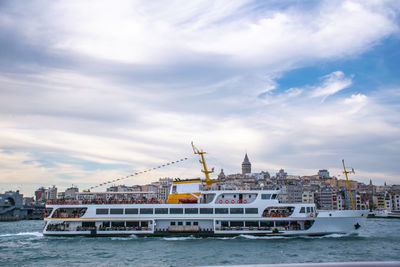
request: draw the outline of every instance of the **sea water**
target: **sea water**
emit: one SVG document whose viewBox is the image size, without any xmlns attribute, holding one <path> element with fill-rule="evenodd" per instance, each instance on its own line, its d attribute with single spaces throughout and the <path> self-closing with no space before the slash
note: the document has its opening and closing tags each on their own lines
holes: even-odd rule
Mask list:
<svg viewBox="0 0 400 267">
<path fill-rule="evenodd" d="M 95 266 L 180 266 L 252 264 L 327 262 L 370 261 L 400 261 L 400 219 L 369 219 L 358 236 L 334 234 L 322 237 L 258 237 L 250 235 L 243 235 L 229 238 L 225 237 L 202 238 L 188 237 L 139 237 L 135 236 L 123 237 L 46 237 L 41 234 L 43 221 L 0 222 L 0 266 L 76 266 L 80 265 Z"/>
</svg>

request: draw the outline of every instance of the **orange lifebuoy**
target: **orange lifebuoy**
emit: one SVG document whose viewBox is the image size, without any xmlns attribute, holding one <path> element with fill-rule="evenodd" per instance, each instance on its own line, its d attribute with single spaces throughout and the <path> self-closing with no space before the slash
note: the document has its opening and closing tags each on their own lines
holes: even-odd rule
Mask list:
<svg viewBox="0 0 400 267">
<path fill-rule="evenodd" d="M 123 200 L 122 203 L 125 204 L 126 204 L 126 200 Z"/>
<path fill-rule="evenodd" d="M 144 204 L 144 200 L 142 200 L 141 199 L 140 204 Z"/>
<path fill-rule="evenodd" d="M 117 200 L 117 204 L 121 204 L 121 201 L 119 200 Z"/>
<path fill-rule="evenodd" d="M 228 204 L 229 202 L 229 200 L 225 200 L 225 203 Z"/>
<path fill-rule="evenodd" d="M 277 215 L 273 212 L 272 211 L 270 215 L 272 216 L 270 217 L 275 217 Z"/>
<path fill-rule="evenodd" d="M 135 199 L 134 204 L 138 204 L 138 200 L 136 200 Z"/>
<path fill-rule="evenodd" d="M 151 203 L 151 200 L 147 200 L 146 203 L 149 204 Z"/>
<path fill-rule="evenodd" d="M 281 213 L 277 213 L 277 217 L 281 217 Z"/>
<path fill-rule="evenodd" d="M 243 202 L 240 200 L 237 201 L 238 205 L 239 204 Z"/>
<path fill-rule="evenodd" d="M 159 204 L 162 204 L 162 200 L 159 200 Z"/>
<path fill-rule="evenodd" d="M 247 202 L 246 198 L 244 201 L 243 199 L 243 203 L 246 204 Z"/>
<path fill-rule="evenodd" d="M 222 204 L 224 202 L 221 200 L 219 200 L 219 203 Z"/>
<path fill-rule="evenodd" d="M 235 200 L 231 200 L 231 203 L 234 204 L 235 202 Z"/>
<path fill-rule="evenodd" d="M 133 201 L 132 200 L 128 200 L 130 201 L 127 203 L 132 204 L 133 204 Z"/>
<path fill-rule="evenodd" d="M 113 200 L 111 200 L 111 204 L 114 204 L 116 202 Z"/>
<path fill-rule="evenodd" d="M 155 200 L 153 200 L 152 203 L 155 204 L 158 202 Z"/>
</svg>

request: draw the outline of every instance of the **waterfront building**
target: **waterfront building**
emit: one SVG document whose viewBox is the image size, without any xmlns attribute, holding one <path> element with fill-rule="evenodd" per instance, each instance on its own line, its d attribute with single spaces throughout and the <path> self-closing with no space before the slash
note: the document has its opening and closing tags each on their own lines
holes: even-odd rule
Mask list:
<svg viewBox="0 0 400 267">
<path fill-rule="evenodd" d="M 329 171 L 325 169 L 320 170 L 318 172 L 318 176 L 322 179 L 329 179 L 330 177 Z"/>
<path fill-rule="evenodd" d="M 73 186 L 71 187 L 66 189 L 65 192 L 65 198 L 68 199 L 75 199 L 76 197 L 76 193 L 80 192 L 79 191 L 79 189 L 77 187 Z"/>
<path fill-rule="evenodd" d="M 300 185 L 292 184 L 290 185 L 285 185 L 281 186 L 280 190 L 281 194 L 279 196 L 279 200 L 283 203 L 302 203 L 302 186 Z"/>
<path fill-rule="evenodd" d="M 348 189 L 345 189 L 344 192 L 344 209 L 348 210 L 352 209 L 352 206 L 350 194 Z M 356 191 L 354 190 L 352 190 L 351 193 L 354 205 L 356 208 Z"/>
<path fill-rule="evenodd" d="M 326 186 L 319 189 L 321 190 L 318 192 L 318 200 L 317 207 L 322 210 L 332 210 L 333 208 L 333 196 L 332 187 L 330 186 Z"/>
<path fill-rule="evenodd" d="M 343 197 L 341 193 L 342 192 L 335 192 L 337 193 L 333 193 L 332 200 L 333 211 L 334 210 L 343 210 L 344 208 L 344 204 Z"/>
<path fill-rule="evenodd" d="M 35 200 L 38 202 L 45 201 L 47 199 L 46 190 L 44 187 L 41 187 L 35 191 Z"/>
<path fill-rule="evenodd" d="M 65 192 L 58 192 L 57 195 L 57 199 L 65 199 Z"/>
<path fill-rule="evenodd" d="M 248 158 L 248 156 L 246 152 L 245 157 L 242 164 L 242 174 L 244 175 L 250 173 L 251 173 L 251 164 Z"/>
<path fill-rule="evenodd" d="M 314 192 L 312 191 L 303 191 L 302 196 L 302 203 L 315 203 Z"/>
<path fill-rule="evenodd" d="M 276 179 L 279 180 L 286 180 L 287 178 L 287 173 L 282 169 L 280 169 L 279 172 L 276 173 Z"/>
<path fill-rule="evenodd" d="M 46 191 L 46 195 L 47 195 L 46 199 L 49 200 L 56 200 L 57 198 L 57 186 L 56 188 L 54 184 L 53 187 L 49 187 Z"/>
<path fill-rule="evenodd" d="M 160 178 L 159 181 L 158 189 L 157 194 L 157 199 L 159 200 L 166 201 L 168 198 L 169 194 L 173 179 L 171 178 Z"/>
<path fill-rule="evenodd" d="M 23 195 L 19 193 L 18 189 L 17 191 L 10 191 L 3 193 L 5 194 L 0 194 L 0 220 L 15 220 L 22 219 L 27 216 L 27 211 L 23 209 Z"/>
</svg>

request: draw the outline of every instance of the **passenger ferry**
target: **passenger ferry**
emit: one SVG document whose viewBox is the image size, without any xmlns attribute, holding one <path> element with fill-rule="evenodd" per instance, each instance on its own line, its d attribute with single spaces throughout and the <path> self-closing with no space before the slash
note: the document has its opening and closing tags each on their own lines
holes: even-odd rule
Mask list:
<svg viewBox="0 0 400 267">
<path fill-rule="evenodd" d="M 280 190 L 209 190 L 212 184 L 220 181 L 214 181 L 209 178 L 210 172 L 207 168 L 204 157 L 205 152 L 197 150 L 193 145 L 194 152 L 201 156 L 207 186 L 204 191 L 202 179 L 173 180 L 167 204 L 153 200 L 95 201 L 85 201 L 47 202 L 46 207 L 45 223 L 43 234 L 49 236 L 71 236 L 75 235 L 98 236 L 134 235 L 141 236 L 176 236 L 180 235 L 207 236 L 257 235 L 268 236 L 320 235 L 335 234 L 356 234 L 364 224 L 369 211 L 361 210 L 333 210 L 329 211 L 317 210 L 315 204 L 291 203 L 280 203 L 278 199 Z"/>
</svg>

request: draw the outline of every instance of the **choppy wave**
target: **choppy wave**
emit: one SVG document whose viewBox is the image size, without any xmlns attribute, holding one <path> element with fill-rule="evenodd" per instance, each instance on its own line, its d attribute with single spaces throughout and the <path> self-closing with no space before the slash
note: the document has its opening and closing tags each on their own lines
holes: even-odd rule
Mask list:
<svg viewBox="0 0 400 267">
<path fill-rule="evenodd" d="M 43 234 L 40 232 L 20 232 L 22 233 L 8 234 L 4 234 L 0 235 L 0 237 L 5 237 L 22 236 L 28 236 L 43 237 Z"/>
<path fill-rule="evenodd" d="M 244 234 L 240 235 L 240 237 L 248 239 L 282 239 L 291 238 L 293 237 L 277 236 L 261 236 L 247 235 Z"/>
<path fill-rule="evenodd" d="M 138 236 L 134 235 L 129 235 L 131 236 L 123 237 L 112 237 L 111 240 L 123 240 L 121 241 L 128 240 L 133 240 L 138 239 Z"/>
<path fill-rule="evenodd" d="M 168 241 L 177 241 L 188 240 L 201 239 L 203 238 L 197 238 L 193 236 L 189 236 L 185 237 L 164 237 L 161 239 Z"/>
</svg>

